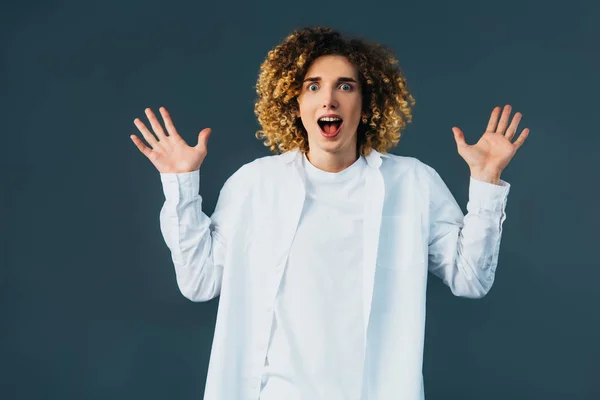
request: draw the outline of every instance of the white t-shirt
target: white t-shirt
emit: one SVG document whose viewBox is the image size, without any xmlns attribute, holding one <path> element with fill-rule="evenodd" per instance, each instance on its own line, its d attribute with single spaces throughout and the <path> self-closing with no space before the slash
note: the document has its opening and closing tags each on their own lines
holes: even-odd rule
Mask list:
<svg viewBox="0 0 600 400">
<path fill-rule="evenodd" d="M 363 251 L 364 171 L 367 162 L 362 156 L 342 172 L 332 173 L 321 170 L 312 165 L 304 154 L 303 163 L 307 184 L 306 200 L 298 228 L 290 252 L 286 268 L 275 303 L 273 326 L 263 374 L 260 400 L 348 400 L 359 399 L 362 380 L 363 350 L 363 293 L 362 280 Z"/>
</svg>

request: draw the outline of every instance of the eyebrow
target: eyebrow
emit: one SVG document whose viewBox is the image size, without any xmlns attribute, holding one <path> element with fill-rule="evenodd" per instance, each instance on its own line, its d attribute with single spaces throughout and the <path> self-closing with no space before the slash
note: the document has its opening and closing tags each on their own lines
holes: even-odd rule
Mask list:
<svg viewBox="0 0 600 400">
<path fill-rule="evenodd" d="M 339 77 L 337 80 L 337 82 L 352 82 L 356 83 L 357 82 L 354 78 L 348 77 Z M 304 80 L 303 82 L 311 81 L 312 82 L 318 82 L 322 80 L 322 78 L 318 76 L 314 77 L 309 77 L 305 79 Z"/>
</svg>

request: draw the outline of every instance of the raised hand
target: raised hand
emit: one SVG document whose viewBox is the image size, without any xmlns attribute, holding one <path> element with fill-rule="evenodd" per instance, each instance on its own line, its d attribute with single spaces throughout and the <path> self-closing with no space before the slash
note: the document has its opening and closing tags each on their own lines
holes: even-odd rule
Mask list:
<svg viewBox="0 0 600 400">
<path fill-rule="evenodd" d="M 156 137 L 151 133 L 139 118 L 134 119 L 134 123 L 141 133 L 151 148 L 147 147 L 136 135 L 130 135 L 131 139 L 137 147 L 152 163 L 160 173 L 179 173 L 195 171 L 199 169 L 207 154 L 207 142 L 211 132 L 211 128 L 206 128 L 199 132 L 198 143 L 195 147 L 190 147 L 178 133 L 166 109 L 162 107 L 159 109 L 169 135 L 166 135 L 158 119 L 150 108 L 145 109 L 146 116 L 149 120 Z"/>
<path fill-rule="evenodd" d="M 452 128 L 457 146 L 458 151 L 461 156 L 468 164 L 473 176 L 480 176 L 490 178 L 485 180 L 497 182 L 501 173 L 505 168 L 528 136 L 529 132 L 529 128 L 525 128 L 514 142 L 511 141 L 515 135 L 518 125 L 522 117 L 521 113 L 515 114 L 510 125 L 508 123 L 511 112 L 511 105 L 506 105 L 499 122 L 498 117 L 502 108 L 496 106 L 493 110 L 485 132 L 476 144 L 470 145 L 465 142 L 464 133 L 457 127 Z"/>
</svg>

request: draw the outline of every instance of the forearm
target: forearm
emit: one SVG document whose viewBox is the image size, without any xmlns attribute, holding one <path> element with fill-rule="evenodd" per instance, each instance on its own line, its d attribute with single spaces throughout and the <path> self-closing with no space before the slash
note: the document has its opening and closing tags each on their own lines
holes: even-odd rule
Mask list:
<svg viewBox="0 0 600 400">
<path fill-rule="evenodd" d="M 160 212 L 160 227 L 165 241 L 170 250 L 176 273 L 177 283 L 182 294 L 187 298 L 193 301 L 207 301 L 217 296 L 220 291 L 222 268 L 218 266 L 221 253 L 218 249 L 221 245 L 220 241 L 214 238 L 210 228 L 211 220 L 201 209 L 202 199 L 198 193 L 198 172 L 160 176 L 165 190 L 166 200 Z"/>
<path fill-rule="evenodd" d="M 437 173 L 433 174 L 431 217 L 432 221 L 429 248 L 429 268 L 432 273 L 442 279 L 451 289 L 454 294 L 461 297 L 478 298 L 483 297 L 490 289 L 494 278 L 498 257 L 503 222 L 506 217 L 504 211 L 510 184 L 500 180 L 497 185 L 480 181 L 471 176 L 469 191 L 468 213 L 464 217 L 460 208 Z"/>
</svg>

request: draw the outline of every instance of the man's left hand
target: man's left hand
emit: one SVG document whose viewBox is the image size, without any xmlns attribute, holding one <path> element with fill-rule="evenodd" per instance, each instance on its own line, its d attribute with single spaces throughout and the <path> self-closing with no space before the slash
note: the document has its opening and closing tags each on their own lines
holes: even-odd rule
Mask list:
<svg viewBox="0 0 600 400">
<path fill-rule="evenodd" d="M 510 105 L 506 105 L 499 122 L 498 117 L 502 108 L 496 106 L 493 110 L 485 132 L 475 145 L 470 145 L 466 143 L 463 132 L 457 127 L 453 127 L 454 136 L 459 154 L 468 164 L 473 178 L 496 184 L 499 182 L 500 175 L 505 168 L 526 139 L 529 133 L 529 129 L 525 128 L 514 142 L 511 141 L 514 138 L 518 125 L 522 117 L 522 113 L 516 112 L 509 127 L 508 125 L 510 114 L 512 109 Z"/>
</svg>

